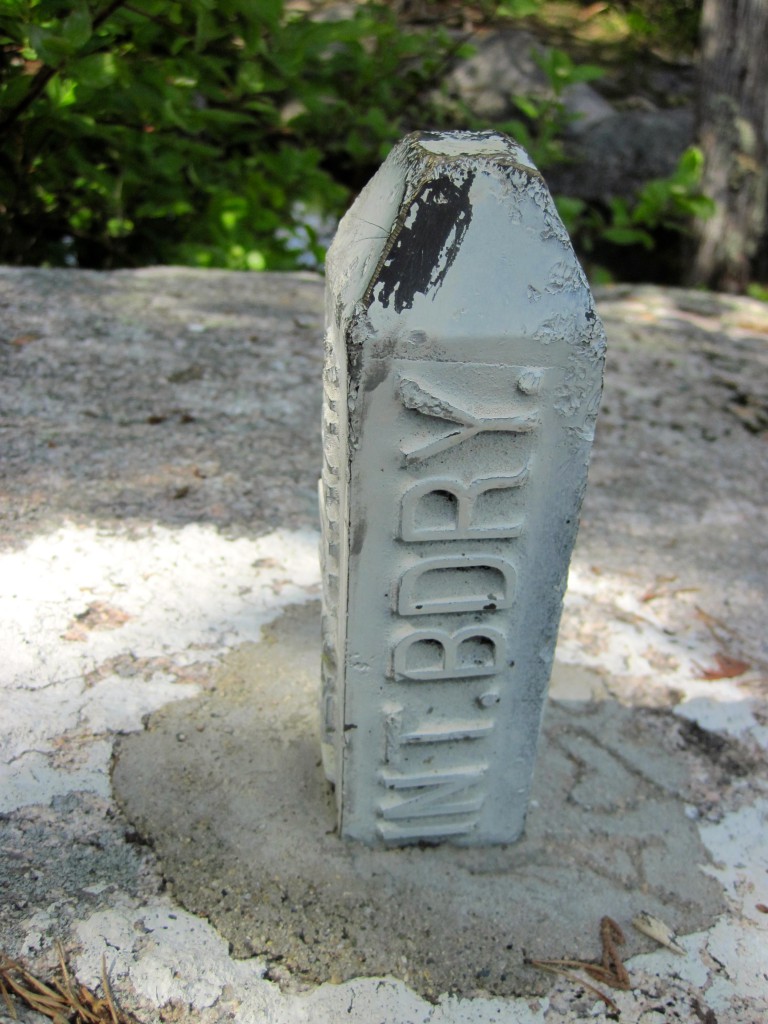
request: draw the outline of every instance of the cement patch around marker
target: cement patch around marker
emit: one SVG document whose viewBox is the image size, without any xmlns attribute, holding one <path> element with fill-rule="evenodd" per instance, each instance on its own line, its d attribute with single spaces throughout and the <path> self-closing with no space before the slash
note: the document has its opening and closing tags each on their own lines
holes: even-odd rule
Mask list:
<svg viewBox="0 0 768 1024">
<path fill-rule="evenodd" d="M 709 858 L 685 806 L 687 758 L 676 751 L 678 723 L 672 714 L 627 709 L 612 701 L 549 704 L 527 832 L 520 844 L 481 849 L 431 847 L 379 850 L 340 840 L 334 833 L 332 801 L 319 764 L 316 697 L 319 615 L 317 605 L 290 606 L 257 644 L 244 644 L 225 658 L 214 692 L 164 708 L 152 716 L 145 731 L 120 739 L 112 778 L 116 795 L 126 814 L 154 848 L 175 896 L 189 911 L 208 917 L 240 958 L 256 956 L 267 964 L 267 976 L 289 992 L 361 976 L 395 976 L 431 1000 L 443 993 L 508 995 L 543 991 L 547 979 L 524 963 L 527 957 L 593 957 L 600 953 L 596 925 L 605 913 L 627 924 L 640 909 L 659 915 L 682 934 L 710 925 L 724 906 L 721 886 L 704 871 Z M 636 936 L 627 934 L 626 956 L 648 948 Z"/>
</svg>

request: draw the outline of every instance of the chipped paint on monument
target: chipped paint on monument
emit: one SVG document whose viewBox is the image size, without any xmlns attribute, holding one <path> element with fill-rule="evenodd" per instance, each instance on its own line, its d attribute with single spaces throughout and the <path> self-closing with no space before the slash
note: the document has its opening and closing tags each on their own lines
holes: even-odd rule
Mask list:
<svg viewBox="0 0 768 1024">
<path fill-rule="evenodd" d="M 329 255 L 324 434 L 331 451 L 321 480 L 325 590 L 323 707 L 325 772 L 335 782 L 341 833 L 371 842 L 450 841 L 469 843 L 512 841 L 523 829 L 535 749 L 600 394 L 604 339 L 585 281 L 545 185 L 519 146 L 494 133 L 435 135 L 412 135 L 398 146 L 345 218 Z"/>
<path fill-rule="evenodd" d="M 441 286 L 448 270 L 455 259 L 472 218 L 472 208 L 469 195 L 474 176 L 474 171 L 469 171 L 456 183 L 447 175 L 428 183 L 411 201 L 409 207 L 403 209 L 388 243 L 386 257 L 374 276 L 366 294 L 370 303 L 374 299 L 386 308 L 391 300 L 397 313 L 412 307 L 415 293 L 433 292 Z"/>
</svg>

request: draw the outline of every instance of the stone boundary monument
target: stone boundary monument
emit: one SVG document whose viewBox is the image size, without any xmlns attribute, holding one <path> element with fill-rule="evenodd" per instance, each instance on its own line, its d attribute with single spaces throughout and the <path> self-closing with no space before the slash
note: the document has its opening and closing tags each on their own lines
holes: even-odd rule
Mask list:
<svg viewBox="0 0 768 1024">
<path fill-rule="evenodd" d="M 451 841 L 464 845 L 513 842 L 523 830 L 540 724 L 601 392 L 605 340 L 585 278 L 544 182 L 522 147 L 498 133 L 415 133 L 398 144 L 342 221 L 328 258 L 323 472 L 319 490 L 323 527 L 324 627 L 322 701 L 324 770 L 336 788 L 339 834 L 371 844 Z"/>
</svg>

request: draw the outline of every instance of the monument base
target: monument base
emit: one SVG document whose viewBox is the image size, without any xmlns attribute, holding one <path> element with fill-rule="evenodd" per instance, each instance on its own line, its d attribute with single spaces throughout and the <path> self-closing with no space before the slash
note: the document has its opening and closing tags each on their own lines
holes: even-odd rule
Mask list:
<svg viewBox="0 0 768 1024">
<path fill-rule="evenodd" d="M 291 607 L 265 631 L 264 641 L 235 649 L 225 660 L 212 693 L 166 707 L 152 717 L 147 730 L 121 739 L 113 777 L 116 794 L 130 820 L 156 851 L 176 896 L 188 910 L 207 917 L 229 941 L 236 956 L 262 958 L 268 977 L 289 991 L 364 976 L 395 976 L 431 1000 L 442 993 L 507 995 L 540 993 L 549 987 L 549 976 L 525 964 L 527 958 L 596 958 L 600 950 L 597 926 L 603 914 L 628 922 L 642 907 L 685 934 L 707 926 L 722 909 L 721 886 L 694 866 L 708 858 L 682 800 L 691 763 L 673 747 L 681 723 L 670 714 L 626 708 L 614 701 L 578 699 L 549 702 L 526 834 L 516 845 L 489 847 L 413 846 L 379 850 L 338 838 L 334 828 L 333 798 L 324 779 L 318 751 L 315 692 L 319 654 L 319 608 L 310 604 Z M 553 679 L 557 695 L 584 698 L 600 694 L 600 677 L 583 668 L 558 665 Z M 627 957 L 653 945 L 632 931 L 621 951 Z"/>
</svg>

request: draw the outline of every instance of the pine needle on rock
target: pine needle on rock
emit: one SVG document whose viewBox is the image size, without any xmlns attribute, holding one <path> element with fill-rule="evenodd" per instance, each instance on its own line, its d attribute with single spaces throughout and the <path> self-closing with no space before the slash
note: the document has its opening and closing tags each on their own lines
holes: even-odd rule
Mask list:
<svg viewBox="0 0 768 1024">
<path fill-rule="evenodd" d="M 73 981 L 66 965 L 63 950 L 59 946 L 59 967 L 61 977 L 47 983 L 38 978 L 20 962 L 0 953 L 0 994 L 10 1015 L 14 1020 L 18 1018 L 15 1001 L 46 1017 L 54 1024 L 139 1024 L 136 1018 L 119 1009 L 116 1004 L 109 983 L 105 962 L 102 956 L 102 986 L 105 994 L 101 998 L 88 988 Z"/>
</svg>

